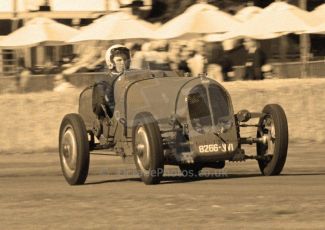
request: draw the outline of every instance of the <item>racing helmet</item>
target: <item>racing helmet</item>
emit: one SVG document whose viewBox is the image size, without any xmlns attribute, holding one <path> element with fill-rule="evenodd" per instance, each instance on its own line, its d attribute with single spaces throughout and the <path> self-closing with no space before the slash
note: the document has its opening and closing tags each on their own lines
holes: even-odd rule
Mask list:
<svg viewBox="0 0 325 230">
<path fill-rule="evenodd" d="M 126 62 L 126 65 L 129 65 L 131 57 L 130 52 L 130 51 L 126 46 L 119 44 L 118 44 L 111 46 L 106 52 L 105 56 L 105 60 L 109 70 L 110 70 L 114 69 L 115 65 L 115 64 L 113 61 L 114 56 L 119 55 L 125 55 L 129 63 L 127 64 Z M 126 69 L 130 68 L 128 67 L 130 66 L 126 66 Z"/>
</svg>

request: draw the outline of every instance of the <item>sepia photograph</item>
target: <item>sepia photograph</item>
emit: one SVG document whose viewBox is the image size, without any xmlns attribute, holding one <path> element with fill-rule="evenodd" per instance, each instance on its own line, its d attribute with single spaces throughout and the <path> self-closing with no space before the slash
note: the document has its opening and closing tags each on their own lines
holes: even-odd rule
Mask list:
<svg viewBox="0 0 325 230">
<path fill-rule="evenodd" d="M 1 229 L 248 229 L 325 229 L 325 65 L 325 0 L 0 0 L 0 223 Z"/>
</svg>

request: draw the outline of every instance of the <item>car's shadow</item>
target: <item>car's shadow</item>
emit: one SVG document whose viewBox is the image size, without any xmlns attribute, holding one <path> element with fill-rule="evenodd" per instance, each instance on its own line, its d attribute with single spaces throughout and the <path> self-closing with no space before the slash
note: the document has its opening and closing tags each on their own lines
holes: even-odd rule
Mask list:
<svg viewBox="0 0 325 230">
<path fill-rule="evenodd" d="M 198 181 L 228 179 L 226 180 L 232 179 L 253 178 L 264 177 L 264 176 L 258 173 L 246 174 L 237 174 L 233 173 L 233 174 L 218 175 L 200 176 L 196 177 L 174 176 L 164 176 L 161 181 L 161 185 L 167 184 L 180 183 L 189 183 Z M 116 179 L 97 181 L 85 183 L 85 185 L 92 185 L 109 183 L 126 182 L 130 181 L 133 182 L 141 182 L 141 178 L 124 178 L 120 179 Z M 275 177 L 282 177 L 303 176 L 314 176 L 325 175 L 325 172 L 315 172 L 311 173 L 292 173 L 282 174 Z"/>
<path fill-rule="evenodd" d="M 182 176 L 174 176 L 168 177 L 170 176 L 165 176 L 161 182 L 161 184 L 179 183 L 183 183 L 199 181 L 208 180 L 216 180 L 227 179 L 225 180 L 234 179 L 252 178 L 257 177 L 255 178 L 262 177 L 266 177 L 259 173 L 243 174 L 236 173 L 238 174 L 233 173 L 231 174 L 220 175 L 208 176 L 202 176 L 191 178 L 186 177 Z M 285 174 L 277 175 L 276 177 L 298 176 L 310 176 L 325 175 L 325 171 L 321 173 L 299 173 Z"/>
<path fill-rule="evenodd" d="M 87 182 L 83 185 L 92 185 L 101 184 L 110 183 L 125 182 L 132 181 L 141 182 L 141 178 L 124 178 L 120 179 L 115 179 L 107 180 L 97 181 L 91 182 Z"/>
<path fill-rule="evenodd" d="M 161 182 L 161 184 L 184 183 L 188 183 L 197 181 L 212 180 L 231 179 L 241 178 L 245 178 L 258 177 L 262 175 L 258 174 L 226 174 L 224 175 L 219 175 L 199 176 L 195 177 L 175 176 L 165 176 Z"/>
</svg>

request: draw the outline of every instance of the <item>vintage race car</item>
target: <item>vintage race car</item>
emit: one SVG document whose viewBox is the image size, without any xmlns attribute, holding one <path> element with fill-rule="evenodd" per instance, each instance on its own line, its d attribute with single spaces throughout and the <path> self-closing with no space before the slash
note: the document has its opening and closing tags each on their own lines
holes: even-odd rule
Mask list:
<svg viewBox="0 0 325 230">
<path fill-rule="evenodd" d="M 226 161 L 243 161 L 247 159 L 256 159 L 262 174 L 267 176 L 280 174 L 286 161 L 288 142 L 288 128 L 286 116 L 284 110 L 278 104 L 270 104 L 265 106 L 262 112 L 251 112 L 244 110 L 234 113 L 231 99 L 229 94 L 221 84 L 203 75 L 196 77 L 180 77 L 175 72 L 142 70 L 130 70 L 119 77 L 114 86 L 115 108 L 111 118 L 105 110 L 105 118 L 99 119 L 92 111 L 92 85 L 81 92 L 79 102 L 79 114 L 68 114 L 64 117 L 60 127 L 59 142 L 60 161 L 63 174 L 68 183 L 72 185 L 83 184 L 88 174 L 90 153 L 98 151 L 113 152 L 122 157 L 134 157 L 134 161 L 142 181 L 146 184 L 158 184 L 163 177 L 164 165 L 178 165 L 185 176 L 198 176 L 201 169 L 205 167 L 223 168 Z M 256 129 L 256 137 L 241 137 L 241 130 L 247 127 Z M 241 146 L 245 144 L 256 144 L 256 154 L 247 155 Z M 250 119 L 257 120 L 253 123 L 247 123 Z"/>
</svg>

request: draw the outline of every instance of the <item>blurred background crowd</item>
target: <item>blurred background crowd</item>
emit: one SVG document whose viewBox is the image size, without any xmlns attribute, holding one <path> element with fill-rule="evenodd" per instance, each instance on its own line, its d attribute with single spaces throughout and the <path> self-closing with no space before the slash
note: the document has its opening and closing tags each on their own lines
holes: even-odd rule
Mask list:
<svg viewBox="0 0 325 230">
<path fill-rule="evenodd" d="M 1 0 L 0 5 L 0 92 L 11 91 L 26 91 L 33 86 L 38 85 L 34 90 L 51 89 L 60 84 L 80 85 L 80 79 L 90 78 L 99 73 L 106 73 L 105 54 L 108 47 L 116 43 L 122 43 L 131 50 L 132 60 L 131 69 L 169 70 L 177 71 L 181 76 L 196 76 L 203 73 L 218 81 L 257 80 L 279 77 L 325 77 L 325 2 L 321 0 L 289 0 L 285 1 L 259 0 L 252 1 L 244 0 L 184 0 L 180 1 L 172 0 L 94 0 L 90 1 L 84 0 Z"/>
</svg>

